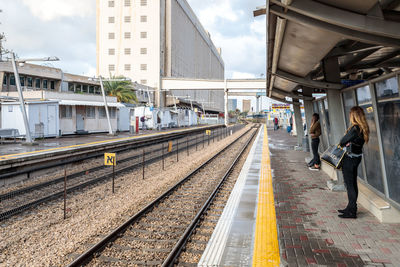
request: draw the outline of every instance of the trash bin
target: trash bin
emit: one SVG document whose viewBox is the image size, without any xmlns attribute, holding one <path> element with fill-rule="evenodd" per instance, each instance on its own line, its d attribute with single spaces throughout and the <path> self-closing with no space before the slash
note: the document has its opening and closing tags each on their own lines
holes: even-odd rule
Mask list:
<svg viewBox="0 0 400 267">
<path fill-rule="evenodd" d="M 310 152 L 309 144 L 309 140 L 308 136 L 304 136 L 302 141 L 303 151 L 306 152 Z"/>
</svg>

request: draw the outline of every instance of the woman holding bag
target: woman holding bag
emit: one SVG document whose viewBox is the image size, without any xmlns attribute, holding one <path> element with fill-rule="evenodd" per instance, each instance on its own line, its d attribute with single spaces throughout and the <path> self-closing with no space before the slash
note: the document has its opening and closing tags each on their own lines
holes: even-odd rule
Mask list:
<svg viewBox="0 0 400 267">
<path fill-rule="evenodd" d="M 362 150 L 364 143 L 368 143 L 369 139 L 369 129 L 363 109 L 358 106 L 353 106 L 350 111 L 350 121 L 351 125 L 348 129 L 344 137 L 340 141 L 339 145 L 346 148 L 346 152 L 342 161 L 342 169 L 344 180 L 346 186 L 348 199 L 348 204 L 346 208 L 341 210 L 338 210 L 340 218 L 357 218 L 357 200 L 358 196 L 357 173 L 358 167 L 361 161 L 362 155 Z"/>
</svg>

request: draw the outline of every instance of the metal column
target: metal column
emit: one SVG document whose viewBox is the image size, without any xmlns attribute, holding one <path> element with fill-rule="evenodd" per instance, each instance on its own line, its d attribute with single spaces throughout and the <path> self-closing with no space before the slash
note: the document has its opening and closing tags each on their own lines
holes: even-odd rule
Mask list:
<svg viewBox="0 0 400 267">
<path fill-rule="evenodd" d="M 110 119 L 108 108 L 105 92 L 103 84 L 103 81 L 101 76 L 99 76 L 99 79 L 102 92 L 103 99 L 105 107 L 106 114 L 108 123 L 109 134 L 112 135 L 113 135 L 113 132 Z"/>
<path fill-rule="evenodd" d="M 298 105 L 294 104 L 293 107 L 294 111 L 296 128 L 297 134 L 298 146 L 301 147 L 302 147 L 302 143 L 304 135 L 304 131 L 301 114 L 300 105 Z M 297 99 L 293 99 L 293 102 L 296 103 L 296 102 L 299 103 L 299 100 Z"/>
<path fill-rule="evenodd" d="M 225 111 L 224 116 L 225 114 L 224 118 L 224 122 L 226 127 L 228 126 L 229 122 L 228 104 L 228 95 L 227 82 L 225 78 L 224 85 L 224 113 Z"/>
</svg>

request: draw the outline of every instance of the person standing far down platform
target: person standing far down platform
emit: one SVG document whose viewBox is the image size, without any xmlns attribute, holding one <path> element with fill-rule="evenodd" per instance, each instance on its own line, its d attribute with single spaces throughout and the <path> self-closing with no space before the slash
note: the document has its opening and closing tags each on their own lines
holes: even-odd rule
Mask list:
<svg viewBox="0 0 400 267">
<path fill-rule="evenodd" d="M 321 135 L 321 129 L 319 119 L 319 114 L 315 112 L 312 116 L 311 123 L 310 131 L 309 131 L 311 139 L 312 139 L 311 144 L 313 154 L 313 158 L 308 164 L 310 170 L 314 170 L 318 171 L 320 168 L 321 163 L 320 158 L 318 151 L 319 143 L 320 145 L 320 140 L 319 136 Z"/>
<path fill-rule="evenodd" d="M 351 125 L 348 129 L 344 137 L 340 141 L 339 145 L 345 148 L 346 152 L 342 161 L 342 169 L 344 180 L 346 186 L 348 199 L 348 203 L 346 209 L 338 210 L 340 218 L 357 218 L 357 200 L 358 196 L 357 173 L 358 167 L 361 161 L 362 155 L 362 150 L 364 143 L 368 143 L 369 139 L 369 129 L 363 109 L 358 106 L 353 106 L 350 111 L 350 121 Z"/>
<path fill-rule="evenodd" d="M 274 125 L 274 131 L 277 130 L 278 130 L 279 121 L 277 117 L 275 117 L 273 121 Z"/>
</svg>

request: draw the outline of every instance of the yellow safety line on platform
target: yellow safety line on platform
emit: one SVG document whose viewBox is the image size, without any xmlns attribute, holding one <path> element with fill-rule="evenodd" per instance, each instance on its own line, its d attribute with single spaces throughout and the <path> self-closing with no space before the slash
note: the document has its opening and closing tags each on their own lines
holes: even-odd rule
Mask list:
<svg viewBox="0 0 400 267">
<path fill-rule="evenodd" d="M 253 259 L 253 266 L 280 266 L 280 257 L 278 240 L 276 219 L 273 190 L 271 167 L 267 129 L 264 124 L 264 132 L 261 168 L 261 177 L 259 183 L 259 190 L 257 212 L 255 237 Z"/>
<path fill-rule="evenodd" d="M 18 156 L 32 154 L 46 152 L 59 150 L 63 149 L 81 147 L 91 145 L 104 143 L 111 142 L 127 140 L 134 139 L 141 137 L 146 137 L 156 135 L 161 135 L 168 134 L 174 132 L 180 132 L 185 130 L 170 130 L 172 131 L 168 131 L 159 133 L 154 133 L 148 134 L 129 137 L 119 138 L 115 139 L 111 139 L 93 142 L 87 143 L 68 146 L 52 148 L 43 150 L 39 150 L 26 152 L 14 154 L 4 155 L 0 156 L 0 161 L 10 159 L 17 158 Z M 201 127 L 197 127 L 197 129 L 208 128 L 207 126 L 203 126 Z"/>
</svg>

